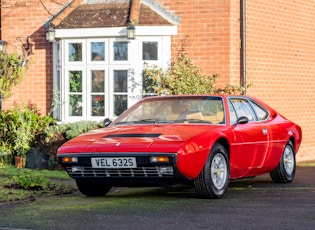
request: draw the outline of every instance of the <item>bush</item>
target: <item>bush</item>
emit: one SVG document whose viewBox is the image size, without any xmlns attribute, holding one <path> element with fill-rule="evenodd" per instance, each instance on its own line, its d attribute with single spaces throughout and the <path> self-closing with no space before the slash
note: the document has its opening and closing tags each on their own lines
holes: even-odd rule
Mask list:
<svg viewBox="0 0 315 230">
<path fill-rule="evenodd" d="M 164 71 L 156 66 L 149 66 L 145 62 L 144 71 L 143 88 L 144 94 L 159 94 L 157 95 L 166 94 L 176 95 L 185 94 L 241 94 L 244 92 L 244 88 L 240 86 L 235 86 L 228 84 L 223 88 L 221 89 L 216 88 L 216 81 L 219 75 L 215 74 L 208 76 L 202 73 L 200 69 L 194 65 L 187 52 L 188 51 L 189 39 L 184 39 L 181 43 L 178 50 L 178 54 L 171 62 L 167 70 Z"/>
<path fill-rule="evenodd" d="M 27 153 L 36 141 L 36 137 L 48 126 L 55 123 L 55 119 L 51 117 L 47 116 L 41 116 L 39 112 L 35 106 L 29 103 L 27 106 L 17 106 L 10 110 L 0 112 L 0 149 L 1 155 L 11 158 L 9 160 L 11 163 L 13 160 L 13 156 L 20 156 L 25 157 Z"/>
<path fill-rule="evenodd" d="M 57 151 L 60 146 L 67 141 L 79 135 L 92 130 L 103 127 L 102 123 L 91 121 L 79 121 L 81 122 L 70 123 L 64 124 L 54 125 L 47 127 L 43 130 L 43 133 L 39 136 L 38 141 L 38 146 L 44 153 L 49 155 L 49 169 L 56 169 L 58 166 Z"/>
</svg>

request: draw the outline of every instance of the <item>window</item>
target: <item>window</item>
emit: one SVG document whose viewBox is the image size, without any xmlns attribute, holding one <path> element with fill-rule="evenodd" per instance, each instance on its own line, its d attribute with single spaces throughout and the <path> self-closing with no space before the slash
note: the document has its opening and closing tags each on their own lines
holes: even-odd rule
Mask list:
<svg viewBox="0 0 315 230">
<path fill-rule="evenodd" d="M 144 41 L 142 44 L 142 59 L 145 60 L 158 60 L 158 42 L 154 42 Z"/>
<path fill-rule="evenodd" d="M 82 39 L 65 41 L 66 52 L 67 52 L 64 69 L 65 69 L 64 80 L 65 87 L 64 88 L 65 101 L 64 120 L 98 120 L 107 117 L 113 118 L 119 115 L 128 108 L 128 101 L 130 90 L 128 87 L 130 64 L 128 59 L 129 53 L 128 42 L 121 39 Z"/>
<path fill-rule="evenodd" d="M 230 123 L 232 124 L 236 124 L 238 118 L 245 116 L 250 120 L 248 121 L 263 121 L 267 119 L 269 115 L 268 111 L 256 102 L 252 100 L 248 100 L 243 98 L 231 98 L 229 101 L 230 119 Z"/>
<path fill-rule="evenodd" d="M 124 61 L 128 60 L 128 43 L 126 42 L 114 42 L 114 61 Z"/>
<path fill-rule="evenodd" d="M 148 38 L 142 41 L 141 44 L 141 49 L 140 51 L 142 55 L 142 61 L 146 63 L 149 67 L 158 66 L 160 65 L 159 60 L 159 54 L 162 55 L 162 40 L 155 38 L 151 37 L 153 38 Z M 152 96 L 157 95 L 153 87 L 153 83 L 152 79 L 144 75 L 142 77 L 142 87 L 143 97 Z"/>
<path fill-rule="evenodd" d="M 255 112 L 259 121 L 262 121 L 267 119 L 269 115 L 269 114 L 263 107 L 259 105 L 255 102 L 254 101 L 250 101 L 253 109 L 254 109 Z"/>
<path fill-rule="evenodd" d="M 233 106 L 232 105 L 231 101 L 229 100 L 228 99 L 228 103 L 230 118 L 230 124 L 234 125 L 235 124 L 237 123 L 237 116 Z"/>
<path fill-rule="evenodd" d="M 82 61 L 82 43 L 69 43 L 68 49 L 69 47 L 69 53 L 68 60 L 69 62 L 73 62 Z"/>
<path fill-rule="evenodd" d="M 103 70 L 97 70 L 93 69 L 92 71 L 91 69 L 91 84 L 90 82 L 91 88 L 91 116 L 104 116 L 105 114 L 105 71 Z"/>
<path fill-rule="evenodd" d="M 251 108 L 251 106 L 248 100 L 241 98 L 232 98 L 230 99 L 234 109 L 237 116 L 237 119 L 244 116 L 248 118 L 250 122 L 251 121 L 255 121 L 256 120 L 256 116 Z M 232 117 L 231 116 L 230 121 L 233 125 L 234 120 L 231 120 Z"/>
<path fill-rule="evenodd" d="M 82 92 L 82 71 L 69 71 L 69 97 L 69 104 L 70 102 L 69 111 L 69 116 L 82 116 L 82 107 L 83 103 Z"/>
<path fill-rule="evenodd" d="M 170 37 L 156 36 L 139 37 L 135 40 L 128 40 L 123 37 L 62 39 L 58 42 L 57 51 L 53 53 L 59 57 L 54 77 L 54 84 L 57 85 L 63 102 L 55 116 L 64 122 L 86 120 L 94 120 L 99 121 L 107 118 L 114 119 L 143 97 L 143 83 L 141 75 L 143 68 L 143 63 L 146 62 L 150 65 L 154 65 L 163 68 L 169 60 L 170 56 Z M 145 80 L 145 86 L 149 89 L 148 94 L 152 95 L 152 82 Z"/>
<path fill-rule="evenodd" d="M 119 116 L 121 113 L 127 109 L 128 101 L 127 95 L 128 91 L 128 71 L 126 70 L 114 70 L 114 114 L 115 116 Z"/>
<path fill-rule="evenodd" d="M 105 43 L 103 42 L 93 42 L 89 43 L 91 44 L 91 53 L 90 51 L 91 58 L 90 56 L 92 62 L 93 61 L 104 61 L 105 59 Z"/>
</svg>

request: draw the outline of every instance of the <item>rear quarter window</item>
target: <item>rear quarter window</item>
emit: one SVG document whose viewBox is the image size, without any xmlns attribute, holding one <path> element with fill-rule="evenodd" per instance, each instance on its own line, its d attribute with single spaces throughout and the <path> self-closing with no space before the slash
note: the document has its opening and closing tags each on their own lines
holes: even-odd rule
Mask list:
<svg viewBox="0 0 315 230">
<path fill-rule="evenodd" d="M 251 102 L 251 105 L 256 114 L 258 121 L 263 121 L 267 119 L 269 115 L 268 111 L 265 108 L 253 101 L 249 101 Z"/>
</svg>

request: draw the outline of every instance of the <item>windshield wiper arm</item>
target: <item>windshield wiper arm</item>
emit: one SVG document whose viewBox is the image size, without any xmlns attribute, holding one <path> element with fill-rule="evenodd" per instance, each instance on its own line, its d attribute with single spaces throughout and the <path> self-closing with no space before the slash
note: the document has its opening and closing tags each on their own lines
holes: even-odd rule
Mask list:
<svg viewBox="0 0 315 230">
<path fill-rule="evenodd" d="M 174 120 L 175 123 L 178 123 L 176 122 L 181 123 L 207 123 L 211 124 L 211 122 L 209 121 L 204 120 L 200 119 L 177 119 L 179 120 Z"/>
<path fill-rule="evenodd" d="M 155 123 L 160 121 L 153 119 L 141 119 L 143 120 L 139 120 L 127 121 L 118 122 L 114 125 L 122 125 L 137 124 L 155 124 Z"/>
</svg>

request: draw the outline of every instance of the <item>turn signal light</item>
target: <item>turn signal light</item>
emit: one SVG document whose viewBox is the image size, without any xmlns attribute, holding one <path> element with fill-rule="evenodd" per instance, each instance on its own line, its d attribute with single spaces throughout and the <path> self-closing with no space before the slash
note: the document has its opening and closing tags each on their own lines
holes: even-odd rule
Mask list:
<svg viewBox="0 0 315 230">
<path fill-rule="evenodd" d="M 151 163 L 157 163 L 155 162 L 162 163 L 166 163 L 170 162 L 169 157 L 165 156 L 158 156 L 156 157 L 151 157 L 150 160 Z"/>
<path fill-rule="evenodd" d="M 78 158 L 76 157 L 63 157 L 62 160 L 63 163 L 77 163 L 78 162 Z"/>
</svg>

